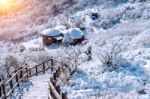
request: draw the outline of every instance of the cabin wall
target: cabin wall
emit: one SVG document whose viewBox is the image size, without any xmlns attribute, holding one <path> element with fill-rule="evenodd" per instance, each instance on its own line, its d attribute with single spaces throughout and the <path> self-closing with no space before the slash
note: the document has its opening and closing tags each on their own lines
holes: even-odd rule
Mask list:
<svg viewBox="0 0 150 99">
<path fill-rule="evenodd" d="M 46 47 L 47 46 L 51 45 L 57 42 L 57 40 L 51 37 L 45 36 L 43 36 L 43 43 Z"/>
</svg>

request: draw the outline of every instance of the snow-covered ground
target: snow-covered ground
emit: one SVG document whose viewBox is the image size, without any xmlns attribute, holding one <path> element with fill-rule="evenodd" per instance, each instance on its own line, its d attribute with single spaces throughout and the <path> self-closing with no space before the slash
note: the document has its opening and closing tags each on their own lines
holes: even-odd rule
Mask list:
<svg viewBox="0 0 150 99">
<path fill-rule="evenodd" d="M 44 75 L 35 76 L 37 77 L 33 77 L 29 80 L 33 83 L 32 84 L 30 87 L 29 91 L 25 92 L 25 93 L 22 98 L 23 99 L 48 99 L 49 95 L 49 84 L 50 74 L 42 74 Z"/>
<path fill-rule="evenodd" d="M 111 68 L 103 67 L 95 61 L 94 60 L 89 62 L 87 62 L 79 66 L 78 65 L 79 70 L 70 81 L 70 86 L 68 90 L 70 99 L 86 99 L 84 98 L 93 99 L 121 99 L 119 98 L 126 99 L 149 99 L 150 97 L 150 80 L 148 79 L 150 76 L 149 69 L 150 71 L 149 62 L 150 60 L 146 58 L 145 60 L 144 57 L 148 57 L 150 56 L 146 53 L 150 52 L 148 50 L 143 53 L 142 51 L 144 50 L 137 50 L 139 51 L 134 51 L 126 53 L 126 55 L 124 55 L 128 61 L 124 67 L 119 67 L 118 69 L 114 70 Z"/>
<path fill-rule="evenodd" d="M 78 3 L 67 9 L 65 9 L 64 13 L 59 14 L 54 17 L 48 14 L 53 13 L 48 11 L 52 8 L 49 6 L 48 0 L 42 1 L 46 3 L 40 4 L 41 0 L 38 0 L 36 5 L 36 0 L 33 0 L 35 5 L 44 6 L 44 8 L 37 11 L 38 6 L 35 7 L 33 14 L 29 9 L 33 8 L 32 6 L 28 6 L 25 11 L 31 13 L 27 14 L 22 12 L 22 16 L 18 14 L 15 19 L 9 20 L 5 17 L 0 18 L 0 19 L 4 20 L 0 24 L 1 28 L 0 33 L 0 38 L 5 39 L 7 38 L 7 35 L 13 35 L 14 40 L 18 34 L 26 37 L 27 34 L 33 34 L 30 39 L 25 39 L 25 41 L 15 43 L 5 42 L 0 42 L 0 50 L 1 54 L 0 60 L 3 60 L 6 56 L 11 54 L 14 55 L 20 59 L 25 59 L 19 57 L 26 57 L 27 59 L 26 60 L 34 63 L 35 64 L 40 56 L 37 55 L 46 55 L 46 53 L 37 51 L 28 51 L 28 49 L 33 48 L 37 48 L 42 47 L 42 41 L 40 36 L 41 31 L 45 29 L 50 28 L 56 25 L 56 26 L 62 23 L 69 24 L 70 27 L 76 28 L 81 25 L 85 26 L 86 30 L 85 31 L 87 35 L 86 37 L 87 41 L 86 43 L 78 46 L 85 51 L 90 45 L 92 48 L 92 61 L 82 61 L 78 67 L 77 71 L 75 73 L 71 78 L 68 83 L 65 87 L 67 90 L 69 99 L 150 99 L 150 79 L 149 81 L 150 73 L 150 15 L 150 0 L 133 0 L 117 0 L 114 4 L 113 0 L 106 1 L 104 0 L 78 0 Z M 101 49 L 102 50 L 109 50 L 106 45 L 113 42 L 115 41 L 119 44 L 122 51 L 120 53 L 122 57 L 118 63 L 120 65 L 116 69 L 107 66 L 103 66 L 102 62 L 98 58 L 98 53 L 102 53 Z M 54 45 L 45 48 L 46 52 L 48 50 L 49 54 L 58 58 L 58 54 L 63 53 L 62 46 Z M 98 9 L 100 17 L 96 20 L 92 20 L 90 14 L 91 9 Z M 11 27 L 13 22 L 18 19 L 23 21 L 16 23 Z M 21 45 L 25 49 L 23 52 L 19 52 L 22 48 Z M 27 20 L 22 20 L 22 18 L 25 19 L 25 16 L 29 18 Z M 45 11 L 43 16 L 40 11 Z M 9 29 L 11 29 L 11 34 L 8 33 Z M 19 29 L 20 27 L 20 31 L 15 31 Z M 7 32 L 6 35 L 2 33 Z M 16 32 L 16 35 L 12 34 Z M 36 62 L 34 58 L 37 58 Z M 124 3 L 123 1 L 128 1 Z M 66 23 L 63 21 L 67 21 Z M 4 29 L 7 27 L 8 29 Z M 11 22 L 11 24 L 8 23 Z"/>
</svg>

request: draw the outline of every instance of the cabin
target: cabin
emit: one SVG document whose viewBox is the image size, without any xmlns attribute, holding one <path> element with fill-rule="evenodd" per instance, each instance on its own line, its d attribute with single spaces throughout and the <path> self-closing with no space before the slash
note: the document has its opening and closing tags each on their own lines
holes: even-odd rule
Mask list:
<svg viewBox="0 0 150 99">
<path fill-rule="evenodd" d="M 98 11 L 97 9 L 92 9 L 91 13 L 91 17 L 93 21 L 94 20 L 98 19 L 99 16 Z"/>
<path fill-rule="evenodd" d="M 64 43 L 71 44 L 72 45 L 76 45 L 80 43 L 84 40 L 85 40 L 85 37 L 83 32 L 78 28 L 71 28 L 71 30 L 70 28 L 66 34 L 64 34 L 63 44 Z"/>
<path fill-rule="evenodd" d="M 48 46 L 54 44 L 58 43 L 56 44 L 58 44 L 62 42 L 63 38 L 63 34 L 61 30 L 56 28 L 51 28 L 53 29 L 49 29 L 42 31 L 43 45 Z"/>
</svg>

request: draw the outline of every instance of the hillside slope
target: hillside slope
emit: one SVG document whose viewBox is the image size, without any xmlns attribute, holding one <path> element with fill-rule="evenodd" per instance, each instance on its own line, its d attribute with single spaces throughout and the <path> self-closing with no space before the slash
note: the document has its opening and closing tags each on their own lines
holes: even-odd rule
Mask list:
<svg viewBox="0 0 150 99">
<path fill-rule="evenodd" d="M 0 16 L 0 40 L 5 40 L 5 42 L 0 42 L 1 47 L 0 51 L 2 63 L 5 56 L 12 55 L 16 56 L 20 60 L 29 64 L 37 64 L 39 61 L 49 58 L 50 56 L 55 57 L 59 60 L 63 57 L 62 61 L 68 63 L 70 66 L 70 61 L 65 60 L 65 54 L 71 52 L 70 56 L 77 50 L 81 51 L 84 55 L 79 58 L 77 64 L 74 64 L 77 66 L 77 70 L 65 86 L 61 86 L 68 92 L 69 99 L 126 99 L 150 99 L 150 80 L 148 79 L 150 76 L 150 33 L 150 0 L 74 0 L 77 1 L 70 4 L 64 0 L 25 0 L 23 9 L 16 13 L 10 16 Z M 75 46 L 67 47 L 59 47 L 52 49 L 48 47 L 41 51 L 37 50 L 28 50 L 28 44 L 32 47 L 40 44 L 40 33 L 42 30 L 60 25 L 61 24 L 65 25 L 69 28 L 78 28 L 81 26 L 85 27 L 86 36 L 86 40 L 83 44 Z M 90 12 L 91 13 L 92 9 L 97 9 L 100 17 L 96 20 L 92 20 Z M 92 49 L 92 60 L 88 61 L 86 59 L 87 56 L 85 55 L 86 51 L 90 46 Z M 20 51 L 20 46 L 23 46 L 24 51 Z M 7 39 L 8 43 L 5 43 Z M 15 41 L 12 43 L 9 41 Z M 72 63 L 74 56 L 71 61 Z M 62 76 L 61 83 L 63 78 Z"/>
<path fill-rule="evenodd" d="M 29 35 L 36 34 L 38 34 L 34 32 L 40 31 L 42 27 L 43 29 L 45 24 L 45 26 L 49 26 L 48 24 L 48 20 L 51 18 L 53 10 L 51 9 L 53 4 L 53 1 L 51 0 L 23 0 L 19 3 L 22 3 L 18 6 L 20 6 L 20 9 L 18 9 L 18 12 L 7 14 L 9 15 L 4 16 L 0 16 L 0 21 L 1 19 L 0 26 L 0 40 L 7 40 L 7 41 L 12 39 L 16 37 L 17 38 L 21 37 L 23 35 L 25 37 Z"/>
</svg>

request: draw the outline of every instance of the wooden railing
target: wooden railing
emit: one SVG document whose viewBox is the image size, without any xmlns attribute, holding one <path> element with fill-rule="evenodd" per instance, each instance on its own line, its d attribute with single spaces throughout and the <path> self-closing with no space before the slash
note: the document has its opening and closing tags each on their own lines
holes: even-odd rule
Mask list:
<svg viewBox="0 0 150 99">
<path fill-rule="evenodd" d="M 27 67 L 23 67 L 23 68 L 17 71 L 15 71 L 15 74 L 9 76 L 9 79 L 6 81 L 1 81 L 0 88 L 0 95 L 2 98 L 3 99 L 7 99 L 7 97 L 9 97 L 13 92 L 14 94 L 14 90 L 15 90 L 18 85 L 19 87 L 20 82 L 26 79 L 27 77 L 28 79 L 28 68 Z"/>
<path fill-rule="evenodd" d="M 31 68 L 30 68 L 26 66 L 21 68 L 22 69 L 16 70 L 14 74 L 9 76 L 9 79 L 6 81 L 0 79 L 0 96 L 2 99 L 6 99 L 12 95 L 17 87 L 19 87 L 20 83 L 20 82 L 24 82 L 24 80 L 28 80 L 28 78 L 34 76 L 38 76 L 40 74 L 44 74 L 47 70 L 52 69 L 52 73 L 53 72 L 54 66 L 53 66 L 55 61 L 55 63 L 60 63 L 60 62 L 54 59 L 50 59 L 42 63 Z M 54 84 L 53 86 L 53 82 L 52 84 L 50 80 L 50 89 L 53 89 L 52 93 L 53 92 L 51 95 L 54 96 L 54 99 L 66 99 L 68 98 L 63 98 L 64 96 L 61 98 L 61 96 L 60 96 L 58 91 L 54 88 L 56 88 Z M 47 65 L 46 65 L 47 63 L 49 64 Z M 51 62 L 49 63 L 47 62 Z"/>
<path fill-rule="evenodd" d="M 50 80 L 49 84 L 50 90 L 50 95 L 52 99 L 69 99 L 67 97 L 67 93 L 65 92 L 62 93 L 60 89 L 60 85 L 56 84 L 57 77 L 61 74 L 59 74 L 60 72 L 60 68 L 58 68 L 53 74 L 53 76 Z"/>
</svg>

